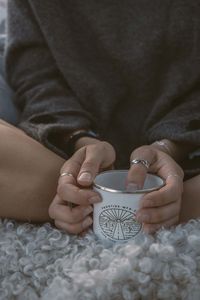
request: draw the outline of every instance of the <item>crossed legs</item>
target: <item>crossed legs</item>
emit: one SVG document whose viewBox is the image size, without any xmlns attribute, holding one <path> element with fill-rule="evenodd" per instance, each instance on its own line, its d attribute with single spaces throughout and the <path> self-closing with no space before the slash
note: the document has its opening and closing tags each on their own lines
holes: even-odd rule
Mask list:
<svg viewBox="0 0 200 300">
<path fill-rule="evenodd" d="M 0 218 L 7 218 L 37 223 L 38 222 L 52 222 L 48 214 L 48 208 L 56 193 L 58 179 L 61 168 L 64 162 L 62 158 L 55 154 L 33 139 L 28 136 L 21 130 L 1 120 L 0 121 Z M 196 218 L 200 217 L 200 174 L 184 183 L 184 189 L 180 222 L 185 222 L 192 218 Z"/>
</svg>

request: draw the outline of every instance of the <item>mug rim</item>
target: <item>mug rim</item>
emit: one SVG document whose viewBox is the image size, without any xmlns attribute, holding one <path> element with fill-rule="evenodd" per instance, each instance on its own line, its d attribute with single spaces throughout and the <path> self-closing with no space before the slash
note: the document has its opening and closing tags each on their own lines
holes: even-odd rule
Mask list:
<svg viewBox="0 0 200 300">
<path fill-rule="evenodd" d="M 147 189 L 142 189 L 138 190 L 131 192 L 133 191 L 125 191 L 113 189 L 112 188 L 108 188 L 96 183 L 95 182 L 97 176 L 107 173 L 118 172 L 116 173 L 124 172 L 128 172 L 128 170 L 107 170 L 109 171 L 104 171 L 98 174 L 95 178 L 93 183 L 93 187 L 96 187 L 97 189 L 113 193 L 124 194 L 142 194 L 158 190 L 164 186 L 165 184 L 165 180 L 161 177 L 157 175 L 151 173 L 147 173 L 154 177 L 156 177 L 160 179 L 162 183 L 159 186 Z"/>
</svg>

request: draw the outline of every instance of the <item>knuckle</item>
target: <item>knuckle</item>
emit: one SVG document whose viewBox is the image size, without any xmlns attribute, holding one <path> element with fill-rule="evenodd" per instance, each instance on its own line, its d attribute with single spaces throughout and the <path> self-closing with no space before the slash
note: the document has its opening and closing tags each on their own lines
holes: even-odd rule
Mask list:
<svg viewBox="0 0 200 300">
<path fill-rule="evenodd" d="M 157 193 L 159 193 L 159 197 L 157 201 L 158 201 L 158 204 L 160 201 L 160 205 L 165 205 L 171 202 L 174 202 L 172 197 L 169 197 L 169 191 L 168 189 L 164 189 L 164 190 L 161 191 L 161 190 Z"/>
<path fill-rule="evenodd" d="M 109 150 L 110 151 L 115 155 L 115 152 L 113 146 L 109 143 L 105 141 L 101 141 L 100 143 L 103 151 L 105 151 Z"/>
<path fill-rule="evenodd" d="M 150 216 L 150 220 L 151 222 L 156 223 L 162 221 L 163 217 L 163 214 L 162 213 L 158 208 L 155 212 L 151 212 Z"/>
<path fill-rule="evenodd" d="M 72 223 L 76 223 L 81 222 L 84 218 L 84 212 L 81 210 L 73 212 L 72 213 L 70 216 L 70 220 L 68 220 Z"/>
<path fill-rule="evenodd" d="M 110 144 L 108 142 L 104 141 L 100 141 L 99 145 L 105 150 L 107 147 L 110 147 Z"/>
<path fill-rule="evenodd" d="M 150 152 L 149 151 L 153 153 L 154 150 L 151 145 L 144 145 L 139 147 L 133 152 L 137 152 L 135 153 L 140 152 L 144 152 L 142 153 L 146 152 Z"/>
<path fill-rule="evenodd" d="M 91 159 L 87 159 L 85 160 L 83 165 L 81 169 L 83 170 L 81 171 L 85 170 L 89 170 L 94 168 L 95 166 L 95 161 L 90 158 Z"/>
<path fill-rule="evenodd" d="M 79 225 L 75 224 L 67 224 L 66 229 L 68 230 L 66 231 L 72 234 L 78 234 L 83 230 L 82 227 L 81 229 Z"/>
<path fill-rule="evenodd" d="M 145 199 L 143 203 L 141 204 L 145 207 L 158 207 L 162 205 L 163 203 L 162 199 L 158 198 L 154 198 L 156 199 Z"/>
<path fill-rule="evenodd" d="M 155 160 L 155 157 L 156 153 L 155 148 L 150 145 L 143 145 L 145 146 L 141 146 L 134 150 L 131 155 L 131 160 L 132 160 L 136 158 L 142 158 L 149 157 L 151 161 Z"/>
<path fill-rule="evenodd" d="M 78 189 L 77 194 L 77 199 L 79 199 L 79 203 L 82 205 L 84 205 L 88 204 L 89 200 L 88 200 L 90 196 L 89 191 L 87 191 L 83 189 Z"/>
<path fill-rule="evenodd" d="M 61 199 L 64 199 L 65 195 L 65 185 L 63 183 L 59 183 L 57 189 L 57 193 Z"/>
<path fill-rule="evenodd" d="M 100 142 L 87 146 L 90 147 L 91 152 L 96 153 L 100 153 L 104 150 L 105 146 L 104 148 L 104 142 L 100 141 Z"/>
<path fill-rule="evenodd" d="M 66 163 L 65 162 L 63 166 L 62 166 L 60 170 L 60 174 L 63 174 L 61 173 L 65 172 L 66 167 Z"/>
<path fill-rule="evenodd" d="M 63 226 L 61 226 L 60 222 L 58 220 L 54 220 L 54 222 L 55 226 L 59 229 L 64 229 Z"/>
<path fill-rule="evenodd" d="M 178 165 L 175 161 L 176 167 L 177 169 L 176 174 L 180 176 L 180 180 L 181 178 L 183 181 L 184 176 L 184 172 L 183 169 L 179 166 L 181 165 Z"/>
</svg>

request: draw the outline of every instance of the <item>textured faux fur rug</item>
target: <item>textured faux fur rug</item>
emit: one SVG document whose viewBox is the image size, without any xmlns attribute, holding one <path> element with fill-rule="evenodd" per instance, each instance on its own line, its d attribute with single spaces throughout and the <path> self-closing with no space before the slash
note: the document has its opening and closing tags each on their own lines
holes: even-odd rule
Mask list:
<svg viewBox="0 0 200 300">
<path fill-rule="evenodd" d="M 9 220 L 5 220 L 0 222 L 0 299 L 23 300 L 35 300 L 39 299 L 48 300 L 105 300 L 109 299 L 118 300 L 124 299 L 128 300 L 141 299 L 163 299 L 170 300 L 177 299 L 200 300 L 200 220 L 190 222 L 183 226 L 179 226 L 169 231 L 165 230 L 159 231 L 156 236 L 141 235 L 137 240 L 123 244 L 104 244 L 96 239 L 91 231 L 84 237 L 71 236 L 52 227 L 47 223 L 42 226 L 27 224 L 22 224 Z"/>
</svg>

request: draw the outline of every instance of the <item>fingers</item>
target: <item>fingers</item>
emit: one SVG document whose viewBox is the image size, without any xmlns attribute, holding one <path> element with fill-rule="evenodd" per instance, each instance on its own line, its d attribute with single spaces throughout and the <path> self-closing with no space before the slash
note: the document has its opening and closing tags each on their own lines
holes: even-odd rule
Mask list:
<svg viewBox="0 0 200 300">
<path fill-rule="evenodd" d="M 93 211 L 93 209 L 91 205 L 89 206 L 77 206 L 72 208 L 62 202 L 58 196 L 57 195 L 49 208 L 49 214 L 52 219 L 58 219 L 61 221 L 69 223 L 76 223 L 80 222 L 88 215 Z"/>
<path fill-rule="evenodd" d="M 127 180 L 131 189 L 141 189 L 143 186 L 145 178 L 147 171 L 153 173 L 157 174 L 165 180 L 169 175 L 177 175 L 183 179 L 184 175 L 183 171 L 180 167 L 170 156 L 151 145 L 147 146 L 143 146 L 135 150 L 131 155 L 131 160 L 137 160 L 142 162 L 135 164 L 131 165 L 128 175 Z M 145 166 L 145 160 L 151 167 Z"/>
<path fill-rule="evenodd" d="M 140 223 L 159 224 L 164 222 L 171 218 L 173 218 L 179 214 L 180 210 L 180 200 L 167 205 L 155 208 L 150 208 L 140 209 L 137 213 L 136 218 Z"/>
<path fill-rule="evenodd" d="M 178 176 L 169 176 L 166 180 L 166 184 L 164 187 L 157 191 L 152 192 L 147 194 L 141 199 L 140 204 L 140 208 L 137 213 L 138 221 L 145 223 L 152 224 L 162 224 L 166 221 L 179 215 L 181 206 L 182 188 L 182 179 Z"/>
<path fill-rule="evenodd" d="M 77 206 L 73 208 L 71 208 L 68 206 L 56 195 L 54 199 L 49 208 L 49 216 L 53 219 L 55 224 L 57 227 L 66 231 L 69 233 L 77 234 L 87 229 L 92 223 L 92 219 L 90 215 L 91 214 L 93 210 L 92 206 Z"/>
<path fill-rule="evenodd" d="M 155 233 L 158 230 L 162 228 L 168 228 L 172 226 L 177 224 L 179 220 L 179 218 L 180 217 L 176 216 L 175 217 L 168 220 L 162 223 L 158 224 L 143 224 L 143 231 L 149 234 Z"/>
<path fill-rule="evenodd" d="M 60 198 L 64 201 L 72 203 L 76 205 L 81 205 L 86 206 L 92 204 L 97 203 L 102 201 L 100 195 L 91 189 L 83 189 L 76 186 L 68 183 L 69 184 L 59 184 L 58 187 L 57 192 Z"/>
<path fill-rule="evenodd" d="M 101 197 L 96 192 L 91 189 L 84 189 L 79 187 L 81 186 L 77 186 L 77 182 L 73 174 L 77 174 L 77 168 L 79 171 L 79 166 L 75 165 L 74 163 L 74 168 L 70 170 L 71 169 L 67 166 L 70 164 L 65 164 L 65 168 L 62 169 L 62 171 L 65 170 L 65 172 L 61 173 L 58 183 L 57 192 L 59 199 L 62 199 L 63 202 L 68 203 L 68 202 L 77 205 L 81 205 L 86 206 L 91 204 L 96 203 L 101 201 Z M 73 162 L 70 166 L 70 168 L 73 164 Z M 63 173 L 64 176 L 62 176 Z"/>
<path fill-rule="evenodd" d="M 57 194 L 49 208 L 49 214 L 52 219 L 54 219 L 56 226 L 65 230 L 68 232 L 77 234 L 83 231 L 91 225 L 92 221 L 91 217 L 89 215 L 92 210 L 91 204 L 93 204 L 101 201 L 100 195 L 96 192 L 89 188 L 93 182 L 94 179 L 101 168 L 106 168 L 113 165 L 115 158 L 115 153 L 113 147 L 109 144 L 105 142 L 99 142 L 99 143 L 83 147 L 77 151 L 75 153 L 63 166 L 61 170 L 61 175 L 58 183 Z M 67 205 L 71 203 L 77 206 L 72 208 Z"/>
<path fill-rule="evenodd" d="M 136 149 L 131 155 L 131 161 L 136 160 L 136 162 L 138 161 L 138 163 L 131 164 L 131 166 L 128 173 L 127 180 L 127 190 L 129 191 L 133 191 L 137 189 L 142 189 L 148 169 L 148 165 L 152 165 L 156 159 L 156 151 L 150 146 L 143 146 L 141 147 Z M 146 166 L 145 167 L 145 163 L 147 164 Z"/>
<path fill-rule="evenodd" d="M 171 176 L 171 175 L 167 177 L 165 186 L 159 190 L 149 193 L 146 194 L 140 201 L 140 208 L 147 208 L 164 206 L 177 201 L 179 200 L 182 194 L 183 189 L 183 185 L 182 178 L 178 176 Z"/>
<path fill-rule="evenodd" d="M 87 146 L 88 147 L 83 147 L 74 153 L 74 155 L 66 162 L 61 170 L 61 173 L 65 172 L 72 173 L 76 181 L 75 183 L 80 185 L 86 187 L 90 186 L 93 182 L 94 179 L 101 169 L 112 167 L 115 160 L 115 152 L 113 148 L 109 143 L 105 142 L 99 142 L 99 143 Z M 72 179 L 68 181 L 72 183 Z"/>
<path fill-rule="evenodd" d="M 58 195 L 62 200 L 79 205 L 84 205 L 84 206 L 102 201 L 100 197 L 96 192 L 91 189 L 87 189 L 84 187 L 90 187 L 92 183 L 100 168 L 108 166 L 113 164 L 115 157 L 114 151 L 111 145 L 105 142 L 99 142 L 99 143 L 84 147 L 78 150 L 64 165 L 61 170 L 61 174 L 67 175 L 65 176 L 61 176 L 59 179 L 57 191 Z M 84 189 L 80 187 L 81 185 Z"/>
<path fill-rule="evenodd" d="M 92 223 L 92 219 L 91 217 L 87 217 L 83 222 L 76 224 L 71 224 L 67 223 L 57 220 L 55 222 L 55 226 L 60 229 L 64 230 L 69 233 L 74 234 L 78 234 L 82 232 L 88 228 Z"/>
<path fill-rule="evenodd" d="M 80 184 L 83 186 L 87 186 L 91 185 L 99 170 L 103 159 L 103 153 L 101 153 L 99 147 L 96 147 L 96 149 L 93 148 L 96 146 L 92 147 L 85 148 L 85 160 L 84 160 L 79 172 L 77 180 L 79 184 Z"/>
<path fill-rule="evenodd" d="M 77 180 L 78 183 L 83 186 L 90 186 L 93 182 L 93 181 L 100 170 L 100 169 L 107 168 L 113 165 L 115 158 L 115 153 L 113 148 L 109 143 L 105 142 L 99 142 L 99 143 L 92 145 L 89 147 L 85 147 L 85 158 L 80 169 Z M 79 153 L 76 154 L 75 152 L 75 158 L 78 154 Z"/>
<path fill-rule="evenodd" d="M 136 218 L 140 223 L 143 223 L 143 230 L 148 233 L 152 233 L 163 227 L 167 228 L 178 223 L 179 219 L 180 207 L 179 202 L 180 204 L 180 199 L 179 201 L 171 203 L 172 204 L 156 208 L 149 208 L 144 210 L 140 210 L 137 215 Z"/>
</svg>

